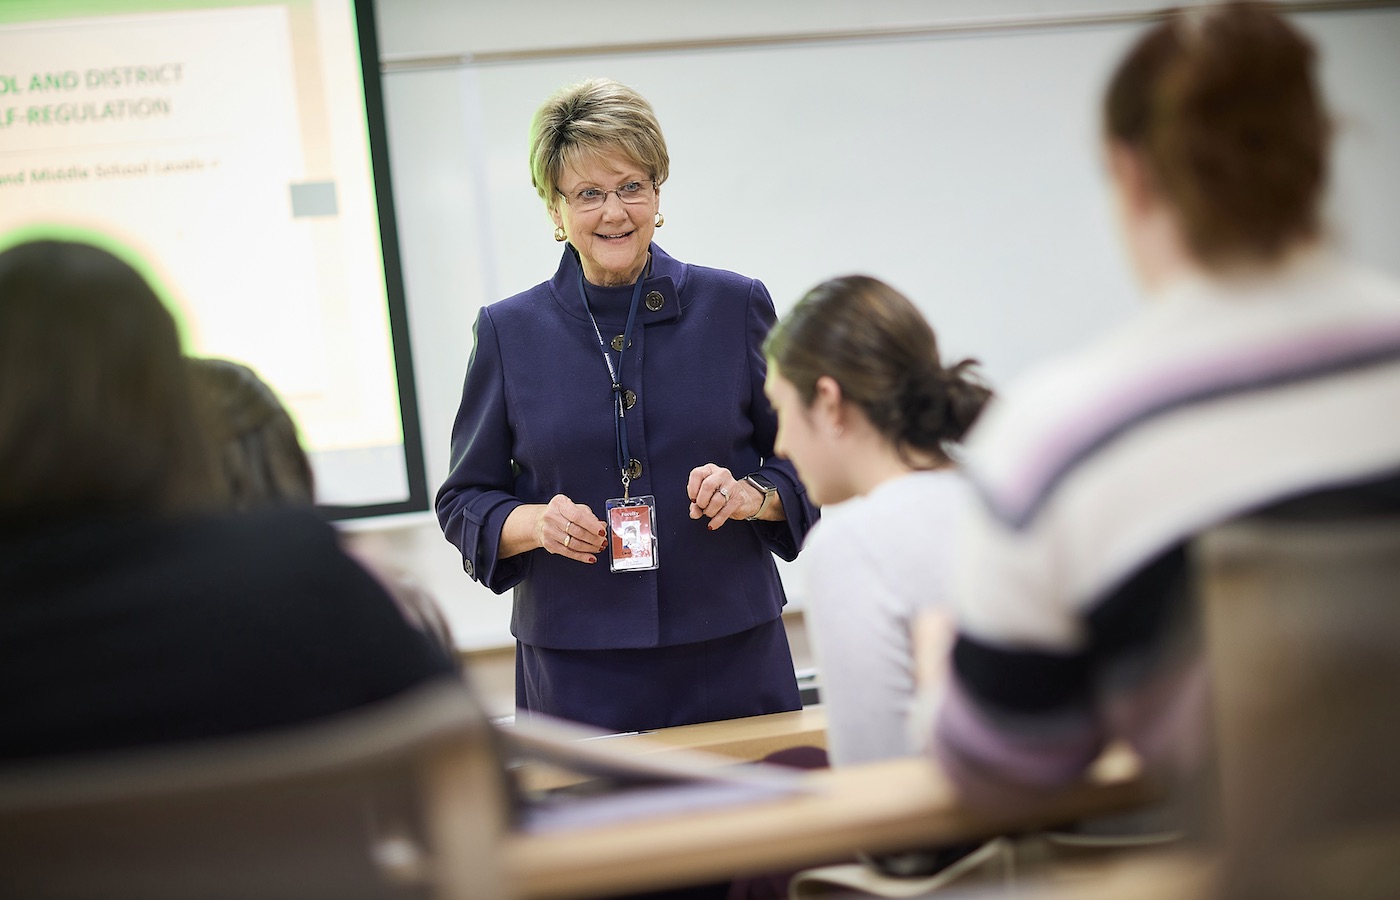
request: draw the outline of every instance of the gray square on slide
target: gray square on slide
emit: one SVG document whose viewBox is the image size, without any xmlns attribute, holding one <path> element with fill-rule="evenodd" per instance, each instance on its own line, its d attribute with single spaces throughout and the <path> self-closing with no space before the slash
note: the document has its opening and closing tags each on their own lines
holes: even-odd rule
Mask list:
<svg viewBox="0 0 1400 900">
<path fill-rule="evenodd" d="M 330 181 L 290 183 L 293 218 L 316 216 L 335 216 L 338 212 L 338 207 L 335 183 Z"/>
</svg>

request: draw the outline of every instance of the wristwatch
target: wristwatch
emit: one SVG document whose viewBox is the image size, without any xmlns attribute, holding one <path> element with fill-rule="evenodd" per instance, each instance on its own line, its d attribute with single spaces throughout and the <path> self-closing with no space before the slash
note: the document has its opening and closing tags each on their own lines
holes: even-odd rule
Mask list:
<svg viewBox="0 0 1400 900">
<path fill-rule="evenodd" d="M 759 519 L 769 503 L 771 498 L 778 492 L 775 485 L 763 475 L 758 473 L 751 473 L 743 479 L 762 493 L 763 497 L 760 507 L 754 515 L 747 517 L 746 521 L 753 521 Z"/>
</svg>

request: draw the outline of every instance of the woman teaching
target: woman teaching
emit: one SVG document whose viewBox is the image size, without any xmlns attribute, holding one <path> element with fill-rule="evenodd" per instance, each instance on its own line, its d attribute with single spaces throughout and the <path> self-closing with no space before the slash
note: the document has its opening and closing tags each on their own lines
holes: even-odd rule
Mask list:
<svg viewBox="0 0 1400 900">
<path fill-rule="evenodd" d="M 498 593 L 513 589 L 517 708 L 618 730 L 637 730 L 796 709 L 801 705 L 781 614 L 786 599 L 772 555 L 793 560 L 818 514 L 789 464 L 772 458 L 777 420 L 764 395 L 763 342 L 777 317 L 767 289 L 756 279 L 678 261 L 653 243 L 670 158 L 650 103 L 626 85 L 597 79 L 561 89 L 539 109 L 531 126 L 531 178 L 565 247 L 551 279 L 481 310 L 453 435 L 451 471 L 435 505 L 445 535 L 462 553 L 465 573 Z"/>
</svg>

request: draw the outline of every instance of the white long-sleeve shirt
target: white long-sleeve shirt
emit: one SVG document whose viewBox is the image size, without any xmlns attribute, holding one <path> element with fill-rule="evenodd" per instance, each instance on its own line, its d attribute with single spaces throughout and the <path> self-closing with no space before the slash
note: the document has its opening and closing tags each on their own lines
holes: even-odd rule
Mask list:
<svg viewBox="0 0 1400 900">
<path fill-rule="evenodd" d="M 870 493 L 823 509 L 822 519 L 809 534 L 804 548 L 806 620 L 819 672 L 821 699 L 828 717 L 828 753 L 833 764 L 842 765 L 912 755 L 918 750 L 908 730 L 915 693 L 912 622 L 925 609 L 951 609 L 950 588 L 951 548 L 957 517 L 970 496 L 965 482 L 953 469 L 910 474 L 884 483 Z"/>
</svg>

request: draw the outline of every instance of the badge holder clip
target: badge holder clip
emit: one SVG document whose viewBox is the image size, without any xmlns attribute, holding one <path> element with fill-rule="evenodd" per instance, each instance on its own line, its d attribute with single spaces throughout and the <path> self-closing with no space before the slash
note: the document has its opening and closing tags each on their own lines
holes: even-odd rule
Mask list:
<svg viewBox="0 0 1400 900">
<path fill-rule="evenodd" d="M 624 497 L 606 500 L 606 514 L 609 534 L 611 572 L 655 570 L 659 567 L 658 542 L 655 527 L 655 496 L 643 495 L 632 499 L 629 495 L 630 479 L 625 473 L 623 477 Z"/>
</svg>

